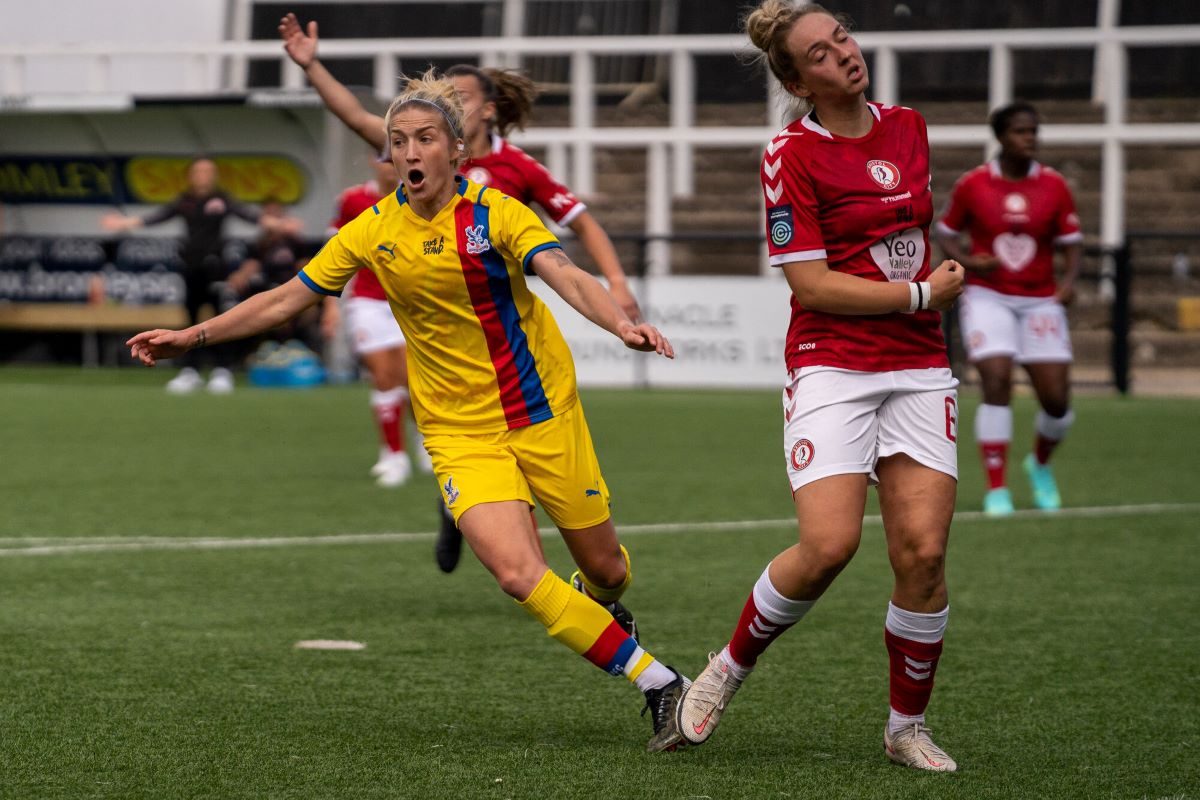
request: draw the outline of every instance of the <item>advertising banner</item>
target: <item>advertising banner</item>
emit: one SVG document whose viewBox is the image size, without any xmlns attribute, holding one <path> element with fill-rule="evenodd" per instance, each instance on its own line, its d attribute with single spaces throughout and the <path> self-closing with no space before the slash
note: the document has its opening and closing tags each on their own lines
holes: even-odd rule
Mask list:
<svg viewBox="0 0 1200 800">
<path fill-rule="evenodd" d="M 531 287 L 551 309 L 574 355 L 579 383 L 584 386 L 615 386 L 781 387 L 785 380 L 784 343 L 790 315 L 788 286 L 782 279 L 771 277 L 663 277 L 630 281 L 645 315 L 672 341 L 677 355 L 673 361 L 628 350 L 618 339 L 586 320 L 537 279 L 530 278 Z"/>
<path fill-rule="evenodd" d="M 0 155 L 0 204 L 92 204 L 96 205 L 159 204 L 171 201 L 185 189 L 187 168 L 195 158 L 190 156 L 42 156 Z M 218 168 L 220 185 L 234 197 L 245 202 L 258 203 L 274 200 L 291 205 L 302 199 L 308 189 L 305 171 L 291 158 L 280 155 L 222 155 L 213 158 Z"/>
</svg>

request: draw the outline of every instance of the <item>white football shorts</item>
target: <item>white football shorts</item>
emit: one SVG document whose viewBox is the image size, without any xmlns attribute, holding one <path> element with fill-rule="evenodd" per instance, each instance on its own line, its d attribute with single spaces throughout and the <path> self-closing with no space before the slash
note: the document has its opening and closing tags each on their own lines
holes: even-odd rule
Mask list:
<svg viewBox="0 0 1200 800">
<path fill-rule="evenodd" d="M 1062 305 L 1053 297 L 1028 297 L 1004 294 L 982 286 L 967 286 L 960 301 L 959 314 L 962 336 L 969 360 L 973 363 L 990 357 L 1010 356 L 1018 363 L 1072 363 L 1073 356 L 1066 313 Z"/>
<path fill-rule="evenodd" d="M 387 301 L 360 297 L 353 297 L 345 299 L 344 306 L 347 325 L 352 337 L 355 354 L 364 354 L 404 346 L 405 339 Z"/>
<path fill-rule="evenodd" d="M 947 368 L 901 370 L 875 373 L 822 367 L 806 367 L 791 371 L 783 393 L 784 417 L 784 453 L 792 492 L 807 484 L 831 475 L 867 473 L 876 484 L 875 466 L 878 459 L 903 452 L 922 465 L 957 478 L 958 382 Z"/>
</svg>

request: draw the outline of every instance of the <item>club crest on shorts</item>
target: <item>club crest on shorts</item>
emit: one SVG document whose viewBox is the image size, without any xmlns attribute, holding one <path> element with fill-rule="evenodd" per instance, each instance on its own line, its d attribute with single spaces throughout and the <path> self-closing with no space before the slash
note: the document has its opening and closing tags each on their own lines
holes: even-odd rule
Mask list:
<svg viewBox="0 0 1200 800">
<path fill-rule="evenodd" d="M 883 160 L 869 160 L 866 165 L 868 173 L 872 180 L 883 189 L 889 191 L 894 189 L 899 185 L 901 177 L 898 168 L 890 162 Z"/>
<path fill-rule="evenodd" d="M 781 247 L 790 243 L 793 237 L 794 228 L 792 206 L 787 204 L 770 208 L 767 214 L 769 232 L 772 243 L 777 247 Z"/>
<path fill-rule="evenodd" d="M 451 475 L 447 480 L 443 488 L 446 498 L 446 503 L 447 507 L 453 506 L 459 497 L 460 493 L 458 488 L 453 485 L 453 478 Z"/>
<path fill-rule="evenodd" d="M 815 455 L 815 448 L 812 442 L 807 439 L 801 439 L 793 445 L 790 455 L 790 461 L 793 468 L 798 471 L 805 469 L 812 461 Z"/>
</svg>

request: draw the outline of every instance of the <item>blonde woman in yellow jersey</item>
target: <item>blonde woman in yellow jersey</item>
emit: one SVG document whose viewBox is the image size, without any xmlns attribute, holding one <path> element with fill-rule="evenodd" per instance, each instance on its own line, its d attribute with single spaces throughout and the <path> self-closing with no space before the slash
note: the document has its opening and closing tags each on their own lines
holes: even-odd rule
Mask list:
<svg viewBox="0 0 1200 800">
<path fill-rule="evenodd" d="M 149 366 L 201 346 L 247 337 L 271 328 L 341 290 L 358 268 L 369 268 L 379 278 L 408 344 L 412 404 L 446 502 L 479 560 L 492 572 L 501 588 L 546 627 L 548 634 L 609 673 L 625 676 L 643 692 L 653 717 L 654 735 L 647 747 L 651 752 L 674 749 L 680 739 L 673 714 L 687 680 L 646 653 L 601 603 L 615 603 L 630 583 L 629 554 L 619 545 L 609 511 L 609 496 L 578 399 L 571 354 L 548 309 L 526 286 L 524 274 L 536 274 L 572 307 L 633 349 L 673 358 L 670 342 L 653 325 L 633 323 L 600 283 L 572 263 L 534 213 L 517 201 L 455 174 L 463 149 L 462 107 L 452 83 L 429 74 L 411 81 L 384 118 L 391 156 L 403 185 L 343 228 L 293 281 L 250 299 L 226 313 L 181 331 L 154 330 L 130 338 L 131 355 Z M 535 495 L 558 527 L 579 569 L 585 592 L 575 590 L 547 567 L 530 511 Z"/>
</svg>

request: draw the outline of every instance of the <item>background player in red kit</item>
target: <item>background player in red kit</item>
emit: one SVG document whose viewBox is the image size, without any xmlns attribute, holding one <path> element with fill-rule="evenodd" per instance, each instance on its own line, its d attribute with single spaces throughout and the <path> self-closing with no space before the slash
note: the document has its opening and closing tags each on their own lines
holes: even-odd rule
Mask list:
<svg viewBox="0 0 1200 800">
<path fill-rule="evenodd" d="M 632 320 L 641 321 L 641 313 L 614 248 L 605 231 L 570 190 L 554 178 L 543 165 L 503 138 L 510 130 L 523 128 L 528 122 L 536 92 L 534 84 L 519 73 L 460 64 L 450 67 L 445 74 L 454 83 L 464 107 L 467 157 L 459 167 L 460 174 L 480 184 L 494 188 L 528 205 L 539 205 L 556 224 L 570 228 L 602 274 L 613 297 Z M 330 111 L 368 143 L 382 151 L 386 146 L 382 118 L 364 108 L 355 95 L 328 72 L 317 57 L 317 22 L 309 22 L 305 31 L 293 13 L 282 17 L 278 29 L 288 55 L 301 68 Z M 436 563 L 447 573 L 458 565 L 463 538 L 446 509 L 440 507 L 441 525 L 435 548 Z"/>
<path fill-rule="evenodd" d="M 747 33 L 785 89 L 813 110 L 780 132 L 767 147 L 761 167 L 771 265 L 782 268 L 794 296 L 785 354 L 790 377 L 783 393 L 785 454 L 800 531 L 799 542 L 778 555 L 759 576 L 727 646 L 714 655 L 679 704 L 678 724 L 685 739 L 698 745 L 711 735 L 729 701 L 770 643 L 803 617 L 852 557 L 858 547 L 868 484 L 876 482 L 895 582 L 885 621 L 885 641 L 890 663 L 890 717 L 883 733 L 885 752 L 895 762 L 922 770 L 954 771 L 957 763 L 933 743 L 924 721 L 949 610 L 943 562 L 956 493 L 956 382 L 949 371 L 937 310 L 949 307 L 962 290 L 962 268 L 950 261 L 930 271 L 928 229 L 933 215 L 925 122 L 915 110 L 867 102 L 868 78 L 861 51 L 840 20 L 818 5 L 766 0 L 746 19 Z"/>
<path fill-rule="evenodd" d="M 1013 503 L 1006 482 L 1007 451 L 1012 435 L 1011 387 L 1014 360 L 1026 369 L 1041 407 L 1035 419 L 1036 441 L 1023 466 L 1031 481 L 1036 507 L 1055 511 L 1062 503 L 1048 459 L 1070 428 L 1074 417 L 1070 407 L 1070 368 L 1072 352 L 1064 306 L 1072 301 L 1082 253 L 1082 235 L 1071 192 L 1060 174 L 1036 161 L 1039 116 L 1031 104 L 1015 103 L 994 111 L 989 123 L 1002 148 L 998 158 L 963 175 L 955 185 L 948 208 L 936 227 L 943 250 L 968 270 L 968 285 L 960 305 L 961 327 L 969 358 L 979 372 L 984 398 L 975 418 L 975 431 L 989 483 L 983 509 L 994 516 L 1013 513 Z M 1053 264 L 1055 247 L 1066 248 L 1066 271 L 1056 287 Z M 969 253 L 960 240 L 967 233 L 971 241 Z"/>
<path fill-rule="evenodd" d="M 354 351 L 370 374 L 373 385 L 370 402 L 380 433 L 380 455 L 371 471 L 380 486 L 393 487 L 403 485 L 411 475 L 412 468 L 405 441 L 406 410 L 408 406 L 407 356 L 404 337 L 389 306 L 383 288 L 370 270 L 360 270 L 348 287 L 348 296 L 344 299 L 347 322 L 353 342 Z M 373 158 L 375 178 L 347 189 L 339 196 L 335 218 L 331 226 L 335 232 L 397 188 L 398 182 L 392 161 L 386 155 Z M 340 307 L 338 298 L 328 297 L 324 302 L 323 322 L 327 336 L 336 331 L 340 321 Z M 416 431 L 418 449 L 417 458 L 423 471 L 431 473 L 432 465 Z"/>
</svg>

